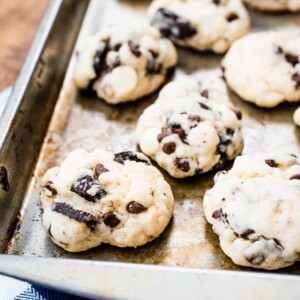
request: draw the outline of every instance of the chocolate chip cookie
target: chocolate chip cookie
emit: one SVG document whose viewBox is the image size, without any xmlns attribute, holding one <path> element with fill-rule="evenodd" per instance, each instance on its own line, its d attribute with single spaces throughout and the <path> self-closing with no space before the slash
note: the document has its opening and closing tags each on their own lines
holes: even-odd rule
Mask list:
<svg viewBox="0 0 300 300">
<path fill-rule="evenodd" d="M 69 252 L 79 252 L 106 243 L 120 247 L 137 247 L 149 242 L 159 236 L 168 224 L 173 213 L 174 200 L 171 189 L 159 171 L 149 163 L 149 159 L 140 153 L 128 151 L 115 154 L 99 149 L 89 153 L 84 150 L 77 150 L 70 153 L 60 166 L 48 170 L 44 176 L 42 182 L 41 202 L 44 211 L 43 218 L 43 224 L 53 242 Z"/>
</svg>

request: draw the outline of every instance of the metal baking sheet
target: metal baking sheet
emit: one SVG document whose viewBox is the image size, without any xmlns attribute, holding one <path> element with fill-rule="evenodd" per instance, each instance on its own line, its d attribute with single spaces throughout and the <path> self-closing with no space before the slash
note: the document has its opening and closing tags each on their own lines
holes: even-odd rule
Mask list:
<svg viewBox="0 0 300 300">
<path fill-rule="evenodd" d="M 71 150 L 79 148 L 90 150 L 99 147 L 112 151 L 137 150 L 133 132 L 138 119 L 145 108 L 155 101 L 157 93 L 133 103 L 111 106 L 96 98 L 94 92 L 77 92 L 72 80 L 77 51 L 88 35 L 108 24 L 124 22 L 147 23 L 146 10 L 150 2 L 145 0 L 91 0 L 79 37 L 68 68 L 66 67 L 80 24 L 81 17 L 85 11 L 88 1 L 68 1 L 54 1 L 49 9 L 48 18 L 44 21 L 52 35 L 45 37 L 38 54 L 35 46 L 32 51 L 37 56 L 31 55 L 31 60 L 38 62 L 30 77 L 23 68 L 23 78 L 29 77 L 25 83 L 19 80 L 23 85 L 12 96 L 20 95 L 19 104 L 13 108 L 21 117 L 8 120 L 13 113 L 12 100 L 5 112 L 0 124 L 4 134 L 0 138 L 0 167 L 7 169 L 10 183 L 10 192 L 0 191 L 0 213 L 1 237 L 0 249 L 6 254 L 22 256 L 42 257 L 43 259 L 22 259 L 23 277 L 38 280 L 32 271 L 25 268 L 26 265 L 38 264 L 47 270 L 47 261 L 43 258 L 57 258 L 50 263 L 58 268 L 60 264 L 66 266 L 64 273 L 67 277 L 65 284 L 56 279 L 53 268 L 44 274 L 39 280 L 45 283 L 46 278 L 51 278 L 61 288 L 68 288 L 72 281 L 68 276 L 79 276 L 83 268 L 90 266 L 107 269 L 107 276 L 115 276 L 113 271 L 124 267 L 119 277 L 123 284 L 134 284 L 131 280 L 144 270 L 146 280 L 139 279 L 138 284 L 146 283 L 150 277 L 155 281 L 154 269 L 165 274 L 170 280 L 174 271 L 203 283 L 203 275 L 211 285 L 218 276 L 234 279 L 242 276 L 245 289 L 249 280 L 273 282 L 268 272 L 254 270 L 237 266 L 221 251 L 217 237 L 204 217 L 202 202 L 205 191 L 213 185 L 213 172 L 186 179 L 175 180 L 162 171 L 166 179 L 171 185 L 175 198 L 174 216 L 169 225 L 159 238 L 142 247 L 122 249 L 105 244 L 82 253 L 68 253 L 55 245 L 47 236 L 42 226 L 39 198 L 41 178 L 48 168 L 58 165 Z M 251 153 L 265 150 L 284 149 L 300 155 L 300 131 L 292 124 L 292 115 L 297 105 L 285 104 L 270 110 L 258 108 L 242 101 L 228 90 L 232 102 L 242 110 L 245 145 L 243 153 Z M 205 78 L 215 78 L 227 91 L 221 78 L 220 63 L 222 56 L 209 53 L 200 53 L 179 47 L 179 63 L 175 72 L 167 80 L 180 80 L 188 76 L 194 76 L 201 80 Z M 252 31 L 270 30 L 276 28 L 283 29 L 290 26 L 300 26 L 299 14 L 268 14 L 251 11 Z M 89 294 L 96 295 L 138 297 L 132 293 L 113 285 L 113 280 L 106 285 L 112 287 L 108 293 L 104 285 L 94 282 L 84 283 L 91 288 L 97 283 L 100 287 Z M 300 280 L 295 276 L 282 275 L 274 278 L 284 284 L 290 284 L 291 292 L 295 291 L 292 282 Z M 296 263 L 291 267 L 280 270 L 273 273 L 297 275 L 300 271 L 300 264 Z M 17 276 L 3 260 L 7 256 L 0 256 L 0 271 Z M 30 94 L 36 106 L 20 114 L 20 106 L 28 104 Z M 45 77 L 40 77 L 38 86 L 35 80 L 42 62 L 46 73 Z M 191 289 L 186 295 L 200 295 L 199 284 L 197 290 Z M 276 297 L 283 294 L 284 290 L 277 282 Z M 258 287 L 257 293 L 265 300 L 264 289 Z M 84 290 L 84 286 L 73 286 L 73 291 Z M 61 89 L 63 69 L 67 72 Z M 69 41 L 65 50 L 60 49 L 65 41 Z M 64 17 L 67 21 L 69 16 L 68 26 L 62 26 Z M 51 36 L 57 47 L 51 47 Z M 137 267 L 123 263 L 139 263 Z M 156 266 L 175 267 L 163 269 Z M 71 275 L 72 266 L 77 270 Z M 157 295 L 158 291 L 153 291 L 151 296 Z M 76 260 L 67 261 L 63 258 L 71 258 Z M 29 142 L 24 137 L 33 138 Z M 57 25 L 56 31 L 50 28 Z M 225 281 L 220 280 L 220 284 L 224 285 Z M 46 58 L 42 61 L 38 55 Z M 227 270 L 224 274 L 218 270 Z M 57 15 L 62 19 L 60 24 Z M 15 270 L 19 270 L 15 263 Z M 4 124 L 5 120 L 10 126 Z"/>
</svg>

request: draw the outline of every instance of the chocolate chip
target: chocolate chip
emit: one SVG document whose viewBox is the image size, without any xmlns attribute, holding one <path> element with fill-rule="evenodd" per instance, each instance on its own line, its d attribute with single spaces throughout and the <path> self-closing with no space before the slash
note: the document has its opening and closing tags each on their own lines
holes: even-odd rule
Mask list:
<svg viewBox="0 0 300 300">
<path fill-rule="evenodd" d="M 52 181 L 48 181 L 43 185 L 43 189 L 44 189 L 48 190 L 50 195 L 53 196 L 57 194 L 57 190 L 53 187 L 53 183 Z"/>
<path fill-rule="evenodd" d="M 76 180 L 78 181 L 73 183 L 71 187 L 71 191 L 77 194 L 87 200 L 93 202 L 95 202 L 101 198 L 106 196 L 106 192 L 100 184 L 96 183 L 92 177 L 88 175 L 83 176 Z"/>
<path fill-rule="evenodd" d="M 157 139 L 159 143 L 166 137 L 170 135 L 170 133 L 162 132 L 164 133 L 160 133 L 157 137 Z"/>
<path fill-rule="evenodd" d="M 176 149 L 176 144 L 173 142 L 167 142 L 169 143 L 165 143 L 162 148 L 163 152 L 169 155 L 170 154 L 174 153 Z"/>
<path fill-rule="evenodd" d="M 94 176 L 97 180 L 98 178 L 102 173 L 109 172 L 109 170 L 105 168 L 102 164 L 98 163 L 95 167 L 95 171 Z"/>
<path fill-rule="evenodd" d="M 201 94 L 202 97 L 209 98 L 209 91 L 206 89 L 202 91 Z"/>
<path fill-rule="evenodd" d="M 212 218 L 217 219 L 223 218 L 227 218 L 227 214 L 225 213 L 224 215 L 222 208 L 220 209 L 218 209 L 213 212 L 212 217 Z"/>
<path fill-rule="evenodd" d="M 201 119 L 199 115 L 189 115 L 188 118 L 188 120 L 198 122 L 202 121 L 201 120 Z"/>
<path fill-rule="evenodd" d="M 134 56 L 139 57 L 141 56 L 141 51 L 139 49 L 139 45 L 137 44 L 133 41 L 129 41 L 128 44 L 128 45 L 130 49 L 130 50 Z"/>
<path fill-rule="evenodd" d="M 177 15 L 169 10 L 163 8 L 159 8 L 161 9 L 157 10 L 152 20 L 152 25 L 158 27 L 162 35 L 168 37 L 172 37 L 176 39 L 182 40 L 189 39 L 197 33 L 196 29 L 194 28 L 189 20 L 183 17 Z"/>
<path fill-rule="evenodd" d="M 120 47 L 121 49 L 122 44 L 120 43 L 118 43 L 114 45 L 111 49 L 111 50 L 115 51 L 119 51 Z"/>
<path fill-rule="evenodd" d="M 300 88 L 300 75 L 297 73 L 296 73 L 292 75 L 292 80 L 296 83 L 295 88 L 296 86 L 296 89 Z"/>
<path fill-rule="evenodd" d="M 121 153 L 114 154 L 114 160 L 119 163 L 123 164 L 127 161 L 132 161 L 144 163 L 147 165 L 151 165 L 150 164 L 148 161 L 138 158 L 138 156 L 131 151 L 125 151 L 123 152 L 119 152 Z"/>
<path fill-rule="evenodd" d="M 206 110 L 210 110 L 210 108 L 205 104 L 201 102 L 199 102 L 199 106 L 204 109 Z"/>
<path fill-rule="evenodd" d="M 190 166 L 188 161 L 186 161 L 182 158 L 180 158 L 176 157 L 174 164 L 174 165 L 182 171 L 184 172 L 188 172 L 190 170 Z"/>
<path fill-rule="evenodd" d="M 289 180 L 300 180 L 300 174 L 296 174 L 292 176 L 291 176 Z"/>
<path fill-rule="evenodd" d="M 235 130 L 230 128 L 226 129 L 226 134 L 230 136 L 233 136 L 235 132 Z"/>
<path fill-rule="evenodd" d="M 120 221 L 117 217 L 113 212 L 108 212 L 104 214 L 103 217 L 105 225 L 106 225 L 112 228 L 116 227 L 120 222 Z"/>
<path fill-rule="evenodd" d="M 92 229 L 94 228 L 97 223 L 97 218 L 91 214 L 86 212 L 77 210 L 75 209 L 71 206 L 65 203 L 55 202 L 51 205 L 51 210 L 61 214 L 62 214 L 71 218 L 79 222 L 86 223 L 86 225 Z"/>
<path fill-rule="evenodd" d="M 255 231 L 251 229 L 248 229 L 244 231 L 240 234 L 240 238 L 241 237 L 244 239 L 248 239 L 248 236 L 254 233 L 255 233 Z"/>
<path fill-rule="evenodd" d="M 246 260 L 253 265 L 261 265 L 265 260 L 265 256 L 262 254 L 256 254 L 258 255 L 249 256 L 251 257 L 246 257 Z"/>
<path fill-rule="evenodd" d="M 172 128 L 172 133 L 174 133 L 178 135 L 182 141 L 186 138 L 186 134 L 184 130 L 185 129 L 179 128 Z"/>
<path fill-rule="evenodd" d="M 108 50 L 108 48 L 107 43 L 101 42 L 97 51 L 94 57 L 93 66 L 95 72 L 97 76 L 98 77 L 103 70 L 106 69 L 106 57 Z"/>
<path fill-rule="evenodd" d="M 236 115 L 238 120 L 241 120 L 242 118 L 242 112 L 239 110 L 234 110 L 234 112 Z"/>
<path fill-rule="evenodd" d="M 216 5 L 218 6 L 221 2 L 221 0 L 213 0 L 212 2 Z"/>
<path fill-rule="evenodd" d="M 231 22 L 235 20 L 239 19 L 239 17 L 236 13 L 232 12 L 228 14 L 226 18 L 228 22 Z"/>
<path fill-rule="evenodd" d="M 126 206 L 126 210 L 130 213 L 134 214 L 138 214 L 146 210 L 147 208 L 145 207 L 141 204 L 135 201 L 133 201 L 129 202 Z"/>
<path fill-rule="evenodd" d="M 278 164 L 272 159 L 269 159 L 265 160 L 265 163 L 271 167 L 274 168 L 278 167 Z"/>
<path fill-rule="evenodd" d="M 286 61 L 291 64 L 292 64 L 294 68 L 296 65 L 299 61 L 297 56 L 289 53 L 286 53 L 284 56 Z"/>
<path fill-rule="evenodd" d="M 9 191 L 9 186 L 8 175 L 7 171 L 5 167 L 1 166 L 0 169 L 0 184 L 1 188 L 5 191 Z"/>
</svg>

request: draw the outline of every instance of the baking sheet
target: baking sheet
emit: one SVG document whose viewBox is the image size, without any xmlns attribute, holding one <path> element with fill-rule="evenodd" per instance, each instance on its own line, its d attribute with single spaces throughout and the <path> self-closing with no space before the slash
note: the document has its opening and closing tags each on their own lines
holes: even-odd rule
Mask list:
<svg viewBox="0 0 300 300">
<path fill-rule="evenodd" d="M 175 198 L 174 216 L 169 225 L 159 238 L 144 246 L 134 249 L 120 249 L 106 244 L 82 253 L 68 253 L 53 244 L 42 227 L 39 197 L 41 178 L 48 168 L 59 164 L 70 151 L 79 148 L 90 150 L 98 147 L 113 151 L 136 150 L 134 131 L 138 118 L 146 107 L 153 103 L 158 94 L 156 93 L 137 102 L 115 106 L 111 106 L 96 98 L 94 93 L 77 93 L 72 81 L 72 74 L 76 57 L 76 49 L 71 63 L 49 127 L 34 175 L 26 195 L 21 212 L 22 223 L 18 232 L 11 240 L 5 252 L 11 254 L 50 257 L 59 257 L 106 261 L 128 262 L 172 266 L 190 267 L 206 269 L 251 270 L 234 265 L 231 260 L 224 255 L 219 246 L 218 239 L 204 217 L 202 202 L 205 191 L 213 185 L 213 173 L 203 174 L 190 179 L 175 180 L 162 171 L 166 179 L 171 185 Z M 230 92 L 231 101 L 242 110 L 245 145 L 243 153 L 250 153 L 267 150 L 284 149 L 299 155 L 300 131 L 292 124 L 292 115 L 297 105 L 284 104 L 272 110 L 260 109 L 242 101 Z M 77 46 L 84 42 L 86 36 L 107 24 L 126 22 L 146 23 L 145 13 L 150 1 L 100 0 L 92 2 L 93 8 L 85 20 Z M 179 48 L 179 63 L 176 71 L 168 80 L 180 80 L 187 76 L 195 76 L 201 80 L 205 78 L 215 78 L 222 85 L 220 66 L 221 56 L 210 53 L 199 54 L 195 51 Z M 258 31 L 300 25 L 299 14 L 265 14 L 251 11 L 252 31 Z M 298 274 L 300 265 L 296 264 L 279 272 Z"/>
</svg>

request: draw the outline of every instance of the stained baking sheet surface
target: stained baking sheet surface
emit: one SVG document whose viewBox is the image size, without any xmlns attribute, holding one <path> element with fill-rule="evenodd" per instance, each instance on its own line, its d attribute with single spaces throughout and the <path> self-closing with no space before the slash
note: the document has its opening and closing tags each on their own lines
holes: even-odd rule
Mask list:
<svg viewBox="0 0 300 300">
<path fill-rule="evenodd" d="M 180 180 L 173 179 L 162 171 L 166 179 L 171 185 L 175 198 L 174 216 L 169 225 L 159 238 L 144 246 L 133 249 L 120 249 L 106 244 L 82 253 L 68 253 L 53 244 L 42 227 L 41 212 L 39 200 L 40 181 L 47 168 L 59 165 L 69 152 L 78 148 L 89 150 L 99 147 L 113 151 L 136 150 L 134 131 L 138 119 L 144 109 L 154 102 L 157 93 L 133 103 L 111 106 L 96 98 L 94 93 L 78 93 L 73 85 L 72 76 L 76 55 L 76 49 L 48 130 L 31 185 L 26 195 L 22 210 L 23 221 L 18 234 L 12 239 L 6 252 L 10 254 L 50 257 L 58 257 L 105 261 L 127 262 L 158 265 L 190 267 L 208 269 L 249 270 L 235 265 L 220 249 L 218 239 L 204 217 L 202 202 L 205 191 L 213 185 L 213 174 L 209 173 L 192 178 Z M 241 100 L 230 92 L 231 101 L 242 110 L 245 142 L 243 153 L 250 153 L 267 150 L 284 149 L 300 155 L 299 147 L 300 135 L 298 129 L 292 124 L 292 115 L 297 105 L 284 104 L 272 110 L 260 109 Z M 146 23 L 146 9 L 151 1 L 140 1 L 111 0 L 107 1 L 94 1 L 84 23 L 77 47 L 82 44 L 88 35 L 107 24 L 126 22 Z M 194 76 L 199 80 L 210 78 L 225 88 L 221 78 L 220 65 L 222 57 L 211 53 L 200 54 L 194 51 L 180 48 L 178 69 L 168 80 L 181 80 L 188 76 Z M 265 14 L 251 11 L 252 31 L 258 31 L 300 25 L 299 14 Z M 280 272 L 297 274 L 300 270 L 299 265 L 295 265 Z"/>
</svg>

